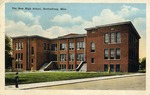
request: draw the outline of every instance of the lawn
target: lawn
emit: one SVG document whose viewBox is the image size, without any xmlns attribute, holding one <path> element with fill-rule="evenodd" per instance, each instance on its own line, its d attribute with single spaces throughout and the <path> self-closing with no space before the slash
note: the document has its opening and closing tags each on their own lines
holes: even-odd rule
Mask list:
<svg viewBox="0 0 150 95">
<path fill-rule="evenodd" d="M 108 74 L 108 72 L 34 72 L 32 73 L 19 73 L 19 84 L 26 84 L 31 83 L 46 82 L 56 81 L 65 80 L 78 79 L 85 78 L 98 77 L 105 76 L 116 75 L 125 74 L 120 72 Z M 5 81 L 6 85 L 14 85 L 14 79 L 15 75 L 14 73 L 12 74 L 6 74 L 5 77 Z"/>
</svg>

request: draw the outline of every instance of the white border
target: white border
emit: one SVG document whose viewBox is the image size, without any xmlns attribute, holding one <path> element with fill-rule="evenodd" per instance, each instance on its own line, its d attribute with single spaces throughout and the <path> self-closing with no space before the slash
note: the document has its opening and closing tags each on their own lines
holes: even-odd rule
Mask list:
<svg viewBox="0 0 150 95">
<path fill-rule="evenodd" d="M 57 0 L 23 0 L 25 1 L 19 0 L 12 0 L 14 1 L 6 0 L 8 1 L 2 0 L 0 4 L 0 40 L 0 95 L 150 95 L 150 77 L 149 72 L 150 74 L 150 68 L 149 70 L 150 65 L 148 64 L 150 61 L 149 62 L 150 51 L 147 49 L 150 49 L 149 44 L 150 31 L 149 27 L 150 23 L 150 15 L 148 14 L 150 11 L 150 0 L 98 0 L 82 0 L 84 1 L 78 0 L 63 0 L 65 1 Z M 17 2 L 21 3 L 24 2 L 47 3 L 47 2 L 50 3 L 146 3 L 146 39 L 146 51 L 147 51 L 146 55 L 147 59 L 146 60 L 147 64 L 146 81 L 146 90 L 5 90 L 5 81 L 4 79 L 5 75 L 4 64 L 3 64 L 5 60 L 4 54 L 5 52 L 5 47 L 4 43 L 5 37 L 5 3 L 7 2 L 12 2 L 17 3 Z"/>
</svg>

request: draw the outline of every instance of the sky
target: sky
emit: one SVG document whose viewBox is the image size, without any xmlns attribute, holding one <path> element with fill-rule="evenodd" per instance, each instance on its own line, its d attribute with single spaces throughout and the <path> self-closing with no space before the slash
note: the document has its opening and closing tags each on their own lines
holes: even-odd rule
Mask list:
<svg viewBox="0 0 150 95">
<path fill-rule="evenodd" d="M 140 35 L 141 36 L 140 43 L 140 51 L 139 49 L 140 54 L 140 58 L 142 58 L 146 56 L 146 4 L 144 3 L 6 3 L 5 6 L 5 31 L 6 35 L 13 37 L 15 36 L 32 35 L 38 35 L 43 36 L 49 38 L 56 38 L 56 37 L 65 35 L 71 33 L 85 34 L 86 33 L 85 28 L 88 28 L 96 26 L 114 23 L 127 21 L 131 21 Z"/>
</svg>

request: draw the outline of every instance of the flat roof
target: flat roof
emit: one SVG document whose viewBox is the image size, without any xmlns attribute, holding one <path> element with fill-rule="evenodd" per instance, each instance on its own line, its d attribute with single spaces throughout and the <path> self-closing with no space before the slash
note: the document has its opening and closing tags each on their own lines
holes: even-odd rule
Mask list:
<svg viewBox="0 0 150 95">
<path fill-rule="evenodd" d="M 82 37 L 86 37 L 88 35 L 84 34 L 74 34 L 70 33 L 70 34 L 58 37 L 58 39 L 67 38 L 75 38 Z"/>
<path fill-rule="evenodd" d="M 101 25 L 93 27 L 87 28 L 84 29 L 86 30 L 92 30 L 97 29 L 103 27 L 113 26 L 126 24 L 131 24 L 131 21 L 127 21 L 125 22 L 121 22 L 109 24 Z"/>
<path fill-rule="evenodd" d="M 123 25 L 128 24 L 129 26 L 130 24 L 133 29 L 134 29 L 134 33 L 140 38 L 141 38 L 134 26 L 131 21 L 127 21 L 125 22 L 121 22 L 109 24 L 96 26 L 94 27 L 89 28 L 85 28 L 85 30 L 90 31 L 91 30 L 95 30 L 99 28 L 112 26 Z"/>
<path fill-rule="evenodd" d="M 47 39 L 52 40 L 54 40 L 66 38 L 73 38 L 82 37 L 86 37 L 86 34 L 75 34 L 71 33 L 63 36 L 60 36 L 56 38 L 48 38 L 41 36 L 37 35 L 33 35 L 27 36 L 28 35 L 19 36 L 11 37 L 12 39 L 16 39 L 19 38 L 17 39 L 22 38 L 30 38 L 35 37 Z"/>
<path fill-rule="evenodd" d="M 49 38 L 48 38 L 41 36 L 37 35 L 33 35 L 27 36 L 28 35 L 25 35 L 21 36 L 11 37 L 12 39 L 21 38 L 28 38 L 35 37 L 47 39 L 51 39 Z"/>
</svg>

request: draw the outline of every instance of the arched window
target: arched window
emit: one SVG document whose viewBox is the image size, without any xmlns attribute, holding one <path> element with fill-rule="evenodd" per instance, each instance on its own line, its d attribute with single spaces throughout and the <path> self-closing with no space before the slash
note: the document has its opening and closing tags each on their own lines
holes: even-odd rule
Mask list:
<svg viewBox="0 0 150 95">
<path fill-rule="evenodd" d="M 119 31 L 117 34 L 117 43 L 121 43 L 121 33 Z"/>
<path fill-rule="evenodd" d="M 93 41 L 91 44 L 91 52 L 95 52 L 95 43 Z"/>
<path fill-rule="evenodd" d="M 109 42 L 109 35 L 107 34 L 105 34 L 105 38 L 104 39 L 106 44 L 110 43 Z"/>
<path fill-rule="evenodd" d="M 115 33 L 111 33 L 111 43 L 114 43 L 115 41 Z"/>
</svg>

